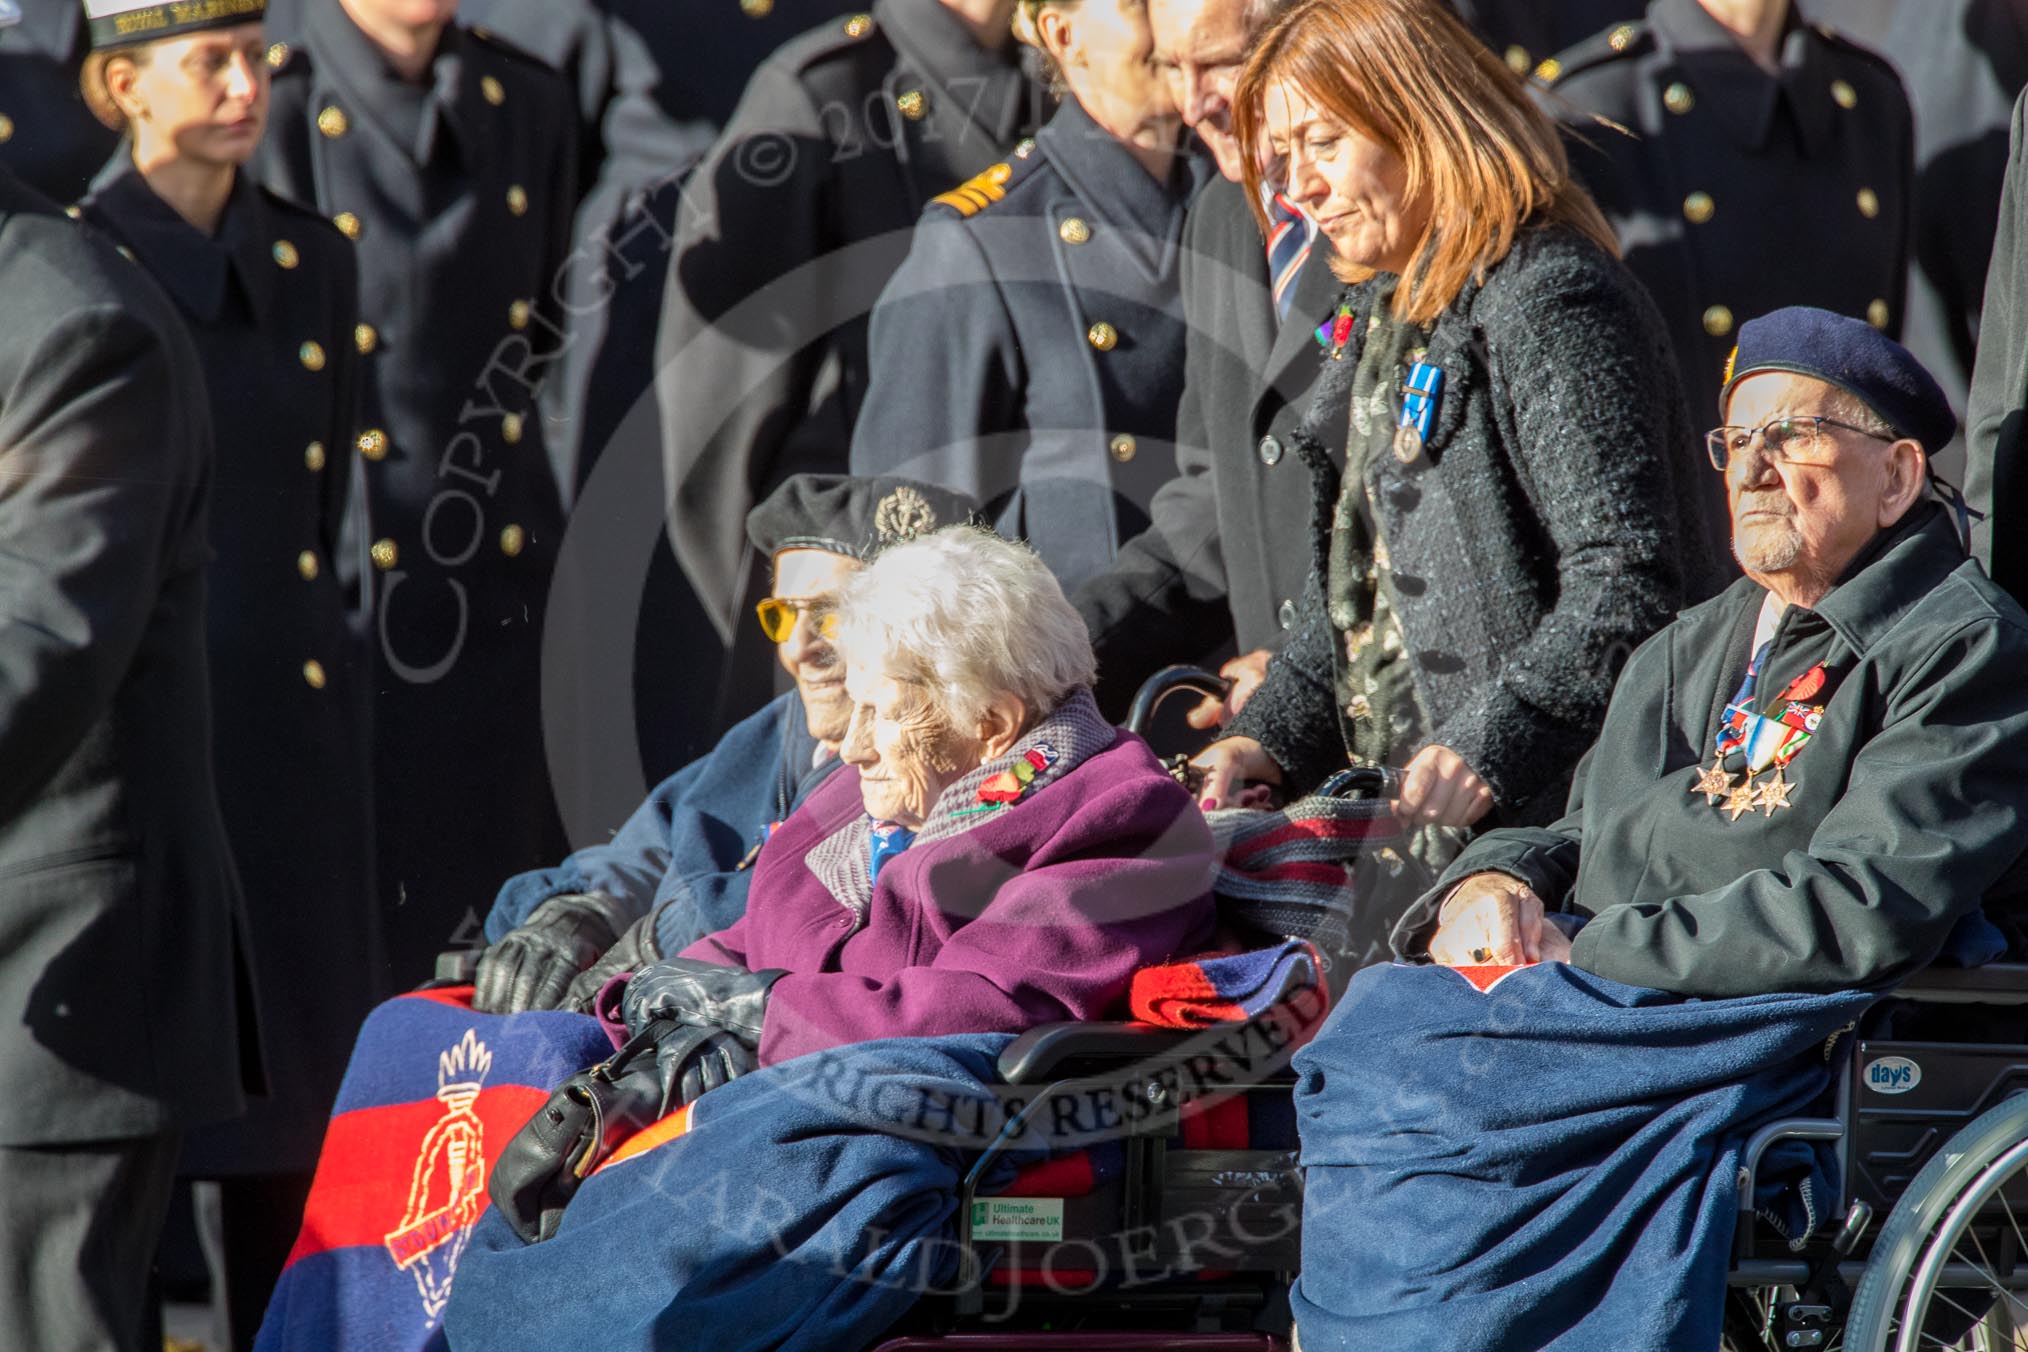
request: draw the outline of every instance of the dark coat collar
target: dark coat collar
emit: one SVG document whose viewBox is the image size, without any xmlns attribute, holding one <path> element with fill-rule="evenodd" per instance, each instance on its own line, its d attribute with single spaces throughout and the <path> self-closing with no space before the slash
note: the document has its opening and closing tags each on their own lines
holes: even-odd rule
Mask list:
<svg viewBox="0 0 2028 1352">
<path fill-rule="evenodd" d="M 350 96 L 369 128 L 417 165 L 428 165 L 435 157 L 441 138 L 448 129 L 463 150 L 475 149 L 474 128 L 469 112 L 470 100 L 477 96 L 475 71 L 468 80 L 464 36 L 454 23 L 444 28 L 426 86 L 418 86 L 397 74 L 371 39 L 333 2 L 308 5 L 305 24 L 330 79 Z M 401 119 L 390 118 L 389 107 L 399 100 L 421 100 L 419 132 L 412 144 Z"/>
<path fill-rule="evenodd" d="M 1940 504 L 1924 500 L 1909 510 L 1899 522 L 1878 534 L 1851 564 L 1842 578 L 1813 610 L 1846 644 L 1863 657 L 1911 611 L 1967 559 L 1949 514 Z"/>
<path fill-rule="evenodd" d="M 1667 47 L 1674 53 L 1700 99 L 1736 144 L 1752 153 L 1765 150 L 1783 104 L 1798 128 L 1807 152 L 1813 156 L 1826 152 L 1835 134 L 1835 105 L 1829 92 L 1830 76 L 1825 46 L 1792 7 L 1781 45 L 1779 73 L 1771 74 L 1759 67 L 1737 43 L 1736 38 L 1695 0 L 1654 0 L 1648 16 Z"/>
<path fill-rule="evenodd" d="M 976 124 L 993 144 L 1003 146 L 1012 141 L 1028 103 L 1019 93 L 1027 78 L 1019 63 L 1018 45 L 1010 40 L 998 51 L 982 48 L 962 21 L 942 0 L 874 0 L 872 12 L 879 27 L 907 63 L 934 90 L 933 108 L 963 108 L 965 120 Z"/>
<path fill-rule="evenodd" d="M 185 312 L 205 323 L 215 322 L 226 308 L 228 288 L 235 273 L 259 323 L 272 311 L 272 229 L 265 203 L 246 174 L 237 174 L 216 234 L 207 237 L 155 193 L 132 163 L 130 142 L 122 140 L 113 156 L 92 183 L 86 203 L 109 219 L 152 277 L 170 293 Z"/>
<path fill-rule="evenodd" d="M 1187 206 L 1203 183 L 1207 162 L 1189 150 L 1177 156 L 1166 182 L 1158 183 L 1116 137 L 1098 125 L 1074 98 L 1066 100 L 1036 136 L 1042 153 L 1094 216 L 1128 227 L 1120 238 L 1151 279 L 1159 279 L 1173 266 Z"/>
</svg>

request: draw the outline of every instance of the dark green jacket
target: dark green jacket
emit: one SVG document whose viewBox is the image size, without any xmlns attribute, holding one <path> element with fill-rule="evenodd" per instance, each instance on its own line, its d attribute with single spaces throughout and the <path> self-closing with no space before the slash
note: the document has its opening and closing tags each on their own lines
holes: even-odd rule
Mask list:
<svg viewBox="0 0 2028 1352">
<path fill-rule="evenodd" d="M 1488 869 L 1523 879 L 1555 908 L 1590 918 L 1574 941 L 1573 965 L 1628 984 L 1712 997 L 1889 985 L 1933 959 L 1958 918 L 1978 905 L 2023 852 L 2022 821 L 2028 781 L 2028 614 L 1965 558 L 1944 511 L 1925 503 L 1877 540 L 1815 610 L 1791 609 L 1776 627 L 1760 690 L 1774 693 L 1821 660 L 1832 682 L 1819 729 L 1787 769 L 1792 807 L 1731 817 L 1690 789 L 1710 753 L 1722 710 L 1742 677 L 1764 592 L 1747 579 L 1688 612 L 1637 650 L 1617 683 L 1600 738 L 1578 770 L 1567 815 L 1549 827 L 1497 830 L 1476 840 L 1396 928 L 1397 952 L 1424 952 L 1440 900 L 1461 877 Z"/>
</svg>

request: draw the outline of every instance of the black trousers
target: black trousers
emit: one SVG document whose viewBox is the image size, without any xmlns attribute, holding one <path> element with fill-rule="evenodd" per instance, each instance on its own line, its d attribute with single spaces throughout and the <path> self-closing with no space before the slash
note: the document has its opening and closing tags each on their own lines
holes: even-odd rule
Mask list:
<svg viewBox="0 0 2028 1352">
<path fill-rule="evenodd" d="M 150 1310 L 150 1270 L 174 1180 L 180 1138 L 176 1132 L 146 1138 L 59 1146 L 0 1146 L 0 1325 L 7 1345 L 44 1352 L 139 1352 L 149 1331 L 159 1327 Z"/>
</svg>

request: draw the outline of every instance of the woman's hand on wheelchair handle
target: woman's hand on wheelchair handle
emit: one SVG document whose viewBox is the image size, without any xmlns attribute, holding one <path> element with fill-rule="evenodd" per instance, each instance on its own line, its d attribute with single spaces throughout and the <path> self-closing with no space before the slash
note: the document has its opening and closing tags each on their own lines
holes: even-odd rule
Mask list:
<svg viewBox="0 0 2028 1352">
<path fill-rule="evenodd" d="M 1260 795 L 1246 788 L 1246 782 L 1252 780 L 1279 783 L 1282 778 L 1281 768 L 1255 739 L 1231 736 L 1214 743 L 1192 760 L 1191 764 L 1205 772 L 1199 805 L 1206 811 L 1248 805 Z"/>
<path fill-rule="evenodd" d="M 1430 825 L 1459 828 L 1473 825 L 1494 806 L 1492 791 L 1464 759 L 1446 746 L 1431 744 L 1415 754 L 1402 770 L 1402 785 L 1395 804 L 1396 817 L 1407 827 Z"/>
<path fill-rule="evenodd" d="M 1200 730 L 1208 730 L 1228 724 L 1237 715 L 1265 679 L 1272 654 L 1268 649 L 1260 649 L 1225 661 L 1218 673 L 1232 683 L 1224 698 L 1208 696 L 1186 714 L 1186 720 L 1191 727 Z"/>
</svg>

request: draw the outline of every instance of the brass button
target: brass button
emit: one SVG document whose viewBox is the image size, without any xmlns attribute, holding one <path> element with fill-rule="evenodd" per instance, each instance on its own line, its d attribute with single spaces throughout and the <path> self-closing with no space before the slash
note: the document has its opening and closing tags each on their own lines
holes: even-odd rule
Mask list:
<svg viewBox="0 0 2028 1352">
<path fill-rule="evenodd" d="M 305 550 L 300 552 L 297 561 L 299 575 L 306 581 L 313 581 L 319 576 L 320 568 L 317 556 L 313 551 Z"/>
<path fill-rule="evenodd" d="M 1534 73 L 1537 79 L 1545 83 L 1553 83 L 1560 74 L 1561 68 L 1560 63 L 1557 59 L 1552 57 L 1544 60 L 1536 66 Z"/>
<path fill-rule="evenodd" d="M 518 330 L 527 328 L 531 313 L 531 307 L 528 301 L 521 299 L 515 299 L 508 308 L 508 322 L 511 328 Z"/>
<path fill-rule="evenodd" d="M 70 204 L 63 208 L 64 214 L 75 221 L 82 218 L 82 210 L 77 204 Z"/>
<path fill-rule="evenodd" d="M 285 239 L 276 241 L 272 248 L 272 255 L 275 261 L 281 268 L 288 270 L 296 268 L 300 261 L 299 252 L 291 242 Z"/>
<path fill-rule="evenodd" d="M 506 201 L 509 211 L 516 216 L 524 215 L 528 209 L 529 201 L 525 188 L 518 184 L 512 184 L 508 189 L 506 195 Z"/>
<path fill-rule="evenodd" d="M 1614 29 L 1608 39 L 1608 44 L 1614 52 L 1623 52 L 1630 43 L 1635 33 L 1634 27 L 1629 24 L 1622 24 Z"/>
<path fill-rule="evenodd" d="M 1102 352 L 1112 350 L 1117 344 L 1119 335 L 1116 329 L 1107 322 L 1099 321 L 1091 325 L 1087 332 L 1087 340 L 1094 349 Z"/>
<path fill-rule="evenodd" d="M 127 246 L 123 244 L 115 245 L 116 252 L 123 258 L 131 263 L 137 262 L 136 254 Z"/>
<path fill-rule="evenodd" d="M 524 421 L 521 414 L 512 412 L 504 413 L 501 420 L 501 435 L 508 444 L 517 444 L 521 441 L 524 431 Z"/>
<path fill-rule="evenodd" d="M 489 75 L 481 77 L 480 85 L 482 96 L 489 105 L 502 106 L 506 98 L 504 87 L 496 77 Z"/>
<path fill-rule="evenodd" d="M 844 32 L 849 38 L 860 39 L 873 30 L 874 22 L 870 14 L 860 13 L 849 17 L 844 23 Z"/>
<path fill-rule="evenodd" d="M 378 333 L 372 324 L 361 323 L 355 326 L 355 345 L 361 355 L 371 354 L 378 346 Z"/>
<path fill-rule="evenodd" d="M 1278 608 L 1277 619 L 1281 628 L 1286 631 L 1292 630 L 1297 618 L 1296 607 L 1291 599 L 1284 599 Z"/>
<path fill-rule="evenodd" d="M 1877 193 L 1869 187 L 1861 187 L 1856 196 L 1856 203 L 1861 214 L 1868 219 L 1876 218 L 1880 211 L 1880 202 Z"/>
<path fill-rule="evenodd" d="M 1875 299 L 1869 303 L 1867 310 L 1867 321 L 1878 330 L 1887 330 L 1891 317 L 1890 307 L 1884 299 Z"/>
<path fill-rule="evenodd" d="M 773 10 L 773 0 L 740 0 L 740 8 L 746 16 L 756 19 L 764 18 Z"/>
<path fill-rule="evenodd" d="M 352 212 L 344 211 L 332 216 L 333 224 L 347 237 L 355 241 L 360 238 L 363 228 L 360 218 Z"/>
<path fill-rule="evenodd" d="M 1091 237 L 1091 228 L 1082 218 L 1070 217 L 1061 222 L 1058 232 L 1061 239 L 1068 244 L 1077 245 L 1087 242 Z"/>
<path fill-rule="evenodd" d="M 392 569 L 398 561 L 399 555 L 398 546 L 392 539 L 384 538 L 374 541 L 369 550 L 372 561 L 376 567 L 383 571 Z"/>
<path fill-rule="evenodd" d="M 1701 225 L 1711 220 L 1715 212 L 1715 202 L 1708 193 L 1698 191 L 1690 194 L 1683 202 L 1683 214 L 1691 223 Z"/>
<path fill-rule="evenodd" d="M 1272 468 L 1283 458 L 1284 448 L 1276 436 L 1269 435 L 1261 438 L 1257 449 L 1259 458 L 1264 465 Z"/>
<path fill-rule="evenodd" d="M 1714 337 L 1723 337 L 1731 331 L 1733 326 L 1733 314 L 1725 305 L 1713 305 L 1703 312 L 1702 320 L 1703 326 L 1708 334 Z"/>
<path fill-rule="evenodd" d="M 377 462 L 383 460 L 388 453 L 389 447 L 388 437 L 382 429 L 367 429 L 359 435 L 356 442 L 358 452 L 369 461 Z"/>
<path fill-rule="evenodd" d="M 305 662 L 302 669 L 303 676 L 306 682 L 311 688 L 319 690 L 325 688 L 327 681 L 325 669 L 318 660 L 312 659 Z"/>
<path fill-rule="evenodd" d="M 1666 89 L 1663 96 L 1664 105 L 1669 112 L 1679 115 L 1687 114 L 1693 110 L 1696 102 L 1694 94 L 1688 85 L 1679 81 L 1671 84 Z"/>
<path fill-rule="evenodd" d="M 306 467 L 313 472 L 319 472 L 324 468 L 327 460 L 326 448 L 321 441 L 312 441 L 305 447 L 304 458 Z"/>
<path fill-rule="evenodd" d="M 272 69 L 279 69 L 286 64 L 290 54 L 290 46 L 285 42 L 274 42 L 266 49 L 265 58 L 267 65 Z"/>
<path fill-rule="evenodd" d="M 912 90 L 903 93 L 897 97 L 896 104 L 901 113 L 910 121 L 920 121 L 928 110 L 927 101 L 923 92 L 919 90 Z"/>
<path fill-rule="evenodd" d="M 1846 80 L 1834 78 L 1829 88 L 1833 99 L 1841 108 L 1848 110 L 1856 108 L 1858 101 L 1858 95 L 1854 86 Z"/>
<path fill-rule="evenodd" d="M 509 557 L 517 556 L 524 548 L 526 541 L 525 531 L 517 524 L 510 524 L 502 529 L 499 539 L 499 546 L 502 552 Z"/>
<path fill-rule="evenodd" d="M 299 347 L 299 360 L 304 367 L 313 372 L 321 371 L 326 364 L 326 354 L 321 345 L 314 341 L 306 341 Z"/>
<path fill-rule="evenodd" d="M 349 121 L 342 109 L 335 105 L 327 105 L 318 114 L 316 124 L 319 130 L 325 137 L 334 139 L 344 136 L 349 128 Z"/>
<path fill-rule="evenodd" d="M 12 139 L 15 131 L 15 124 L 13 118 L 0 113 L 0 142 L 5 142 Z"/>
<path fill-rule="evenodd" d="M 1109 449 L 1112 456 L 1117 462 L 1127 463 L 1133 460 L 1137 452 L 1137 441 L 1132 435 L 1123 433 L 1113 436 L 1109 443 Z"/>
<path fill-rule="evenodd" d="M 1509 45 L 1503 55 L 1506 64 L 1517 75 L 1525 76 L 1529 71 L 1533 63 L 1530 53 L 1523 47 L 1516 45 Z"/>
</svg>

